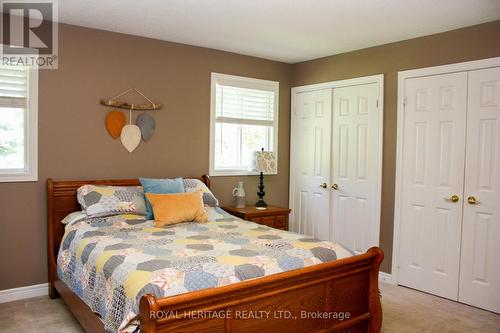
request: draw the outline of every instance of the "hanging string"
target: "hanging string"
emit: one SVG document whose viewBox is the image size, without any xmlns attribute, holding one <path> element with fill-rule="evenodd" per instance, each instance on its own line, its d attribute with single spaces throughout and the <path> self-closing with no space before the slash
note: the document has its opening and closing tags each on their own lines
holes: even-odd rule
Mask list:
<svg viewBox="0 0 500 333">
<path fill-rule="evenodd" d="M 110 100 L 114 100 L 119 97 L 124 95 L 131 91 L 135 91 L 136 92 L 146 99 L 148 101 L 154 106 L 156 104 L 146 96 L 140 91 L 137 89 L 133 87 L 111 98 Z"/>
<path fill-rule="evenodd" d="M 132 112 L 133 104 L 131 109 L 129 109 L 129 124 L 132 125 Z"/>
<path fill-rule="evenodd" d="M 139 104 L 135 103 L 132 109 L 132 111 L 138 110 L 141 111 L 154 110 L 158 110 L 162 108 L 162 103 L 155 103 L 150 99 L 143 93 L 137 89 L 132 87 L 114 96 L 110 99 L 101 99 L 100 103 L 105 106 L 126 109 L 128 109 L 132 106 L 129 103 L 119 100 L 120 97 L 130 92 L 135 92 L 143 98 L 149 103 L 146 104 Z"/>
</svg>

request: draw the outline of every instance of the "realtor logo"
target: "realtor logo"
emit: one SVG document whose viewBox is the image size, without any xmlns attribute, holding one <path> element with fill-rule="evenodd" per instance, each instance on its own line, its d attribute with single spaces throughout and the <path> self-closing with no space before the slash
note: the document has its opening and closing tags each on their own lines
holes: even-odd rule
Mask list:
<svg viewBox="0 0 500 333">
<path fill-rule="evenodd" d="M 57 15 L 57 4 L 55 0 L 24 1 L 20 0 L 0 0 L 1 12 L 1 51 L 0 49 L 1 62 L 5 64 L 30 66 L 42 69 L 56 69 L 58 64 L 58 38 Z"/>
</svg>

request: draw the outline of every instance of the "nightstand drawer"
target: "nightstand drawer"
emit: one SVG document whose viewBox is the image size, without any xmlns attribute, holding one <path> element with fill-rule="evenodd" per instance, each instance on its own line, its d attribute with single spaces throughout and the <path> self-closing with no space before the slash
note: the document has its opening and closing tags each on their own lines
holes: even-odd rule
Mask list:
<svg viewBox="0 0 500 333">
<path fill-rule="evenodd" d="M 288 230 L 288 216 L 282 215 L 278 215 L 280 216 L 274 216 L 256 217 L 250 218 L 251 221 L 268 226 L 273 228 L 285 230 Z"/>
<path fill-rule="evenodd" d="M 283 216 L 278 216 L 276 217 L 275 228 L 286 230 L 288 230 L 288 215 L 281 215 Z"/>
<path fill-rule="evenodd" d="M 225 207 L 222 208 L 229 213 L 245 220 L 248 220 L 277 229 L 288 230 L 288 217 L 291 209 L 274 206 L 270 206 L 265 210 L 260 210 L 253 206 L 243 208 Z"/>
<path fill-rule="evenodd" d="M 270 227 L 274 227 L 275 228 L 276 221 L 276 217 L 274 216 L 268 216 L 266 217 L 257 217 L 251 218 L 251 221 L 257 222 L 257 223 L 266 225 Z"/>
</svg>

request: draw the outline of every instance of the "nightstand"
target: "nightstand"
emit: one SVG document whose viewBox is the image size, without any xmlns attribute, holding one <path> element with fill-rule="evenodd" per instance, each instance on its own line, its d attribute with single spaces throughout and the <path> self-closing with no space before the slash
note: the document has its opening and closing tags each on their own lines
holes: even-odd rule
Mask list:
<svg viewBox="0 0 500 333">
<path fill-rule="evenodd" d="M 266 225 L 270 227 L 284 230 L 288 230 L 288 218 L 291 211 L 289 208 L 286 208 L 274 206 L 269 206 L 264 210 L 259 210 L 254 207 L 256 206 L 248 206 L 244 208 L 226 207 L 220 207 L 224 210 L 230 214 L 238 217 L 245 220 L 249 220 L 261 224 Z"/>
</svg>

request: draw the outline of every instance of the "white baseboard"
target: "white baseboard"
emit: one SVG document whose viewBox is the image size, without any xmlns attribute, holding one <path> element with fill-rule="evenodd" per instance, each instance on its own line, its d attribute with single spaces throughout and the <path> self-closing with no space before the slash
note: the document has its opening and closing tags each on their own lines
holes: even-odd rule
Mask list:
<svg viewBox="0 0 500 333">
<path fill-rule="evenodd" d="M 0 303 L 4 303 L 19 300 L 35 297 L 44 296 L 48 295 L 48 284 L 44 283 L 40 284 L 22 287 L 3 290 L 0 290 Z M 388 284 L 397 285 L 393 278 L 391 274 L 383 272 L 379 272 L 379 281 Z"/>
<path fill-rule="evenodd" d="M 392 275 L 388 273 L 383 272 L 379 272 L 379 282 L 381 282 L 393 285 L 397 285 L 396 281 L 394 280 Z"/>
<path fill-rule="evenodd" d="M 40 284 L 22 287 L 3 290 L 0 290 L 0 303 L 4 303 L 19 300 L 35 297 L 48 295 L 48 283 Z"/>
</svg>

